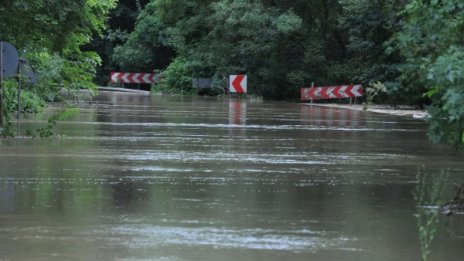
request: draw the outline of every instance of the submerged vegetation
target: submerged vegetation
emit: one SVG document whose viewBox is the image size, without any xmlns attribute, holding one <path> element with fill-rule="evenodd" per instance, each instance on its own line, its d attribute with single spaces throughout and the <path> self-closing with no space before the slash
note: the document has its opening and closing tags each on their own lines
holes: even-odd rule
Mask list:
<svg viewBox="0 0 464 261">
<path fill-rule="evenodd" d="M 413 194 L 416 204 L 418 208 L 416 216 L 417 220 L 417 224 L 421 249 L 421 256 L 423 261 L 427 261 L 431 251 L 431 244 L 436 234 L 439 221 L 439 213 L 437 210 L 438 206 L 444 203 L 443 199 L 446 189 L 446 185 L 449 178 L 449 171 L 442 171 L 438 174 L 432 174 L 428 172 L 423 168 L 421 168 L 418 173 L 417 178 L 418 183 Z"/>
</svg>

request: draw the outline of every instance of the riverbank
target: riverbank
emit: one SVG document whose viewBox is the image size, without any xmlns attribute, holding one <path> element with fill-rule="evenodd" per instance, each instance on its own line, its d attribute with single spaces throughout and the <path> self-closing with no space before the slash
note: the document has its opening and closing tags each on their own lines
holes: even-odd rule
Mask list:
<svg viewBox="0 0 464 261">
<path fill-rule="evenodd" d="M 428 117 L 428 113 L 424 110 L 418 110 L 412 107 L 408 106 L 399 106 L 395 108 L 389 105 L 371 105 L 366 111 L 385 114 L 401 116 L 410 117 L 417 119 L 425 119 Z M 335 108 L 339 108 L 355 110 L 360 111 L 364 110 L 363 105 L 335 104 L 332 103 L 328 104 L 320 104 L 315 103 L 306 105 L 310 106 L 329 107 Z"/>
</svg>

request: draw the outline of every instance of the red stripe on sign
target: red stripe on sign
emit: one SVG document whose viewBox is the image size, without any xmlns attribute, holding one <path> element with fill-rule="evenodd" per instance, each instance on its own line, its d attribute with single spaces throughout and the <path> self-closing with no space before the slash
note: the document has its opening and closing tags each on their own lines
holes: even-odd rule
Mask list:
<svg viewBox="0 0 464 261">
<path fill-rule="evenodd" d="M 137 78 L 137 80 L 139 83 L 143 83 L 143 78 L 144 74 L 142 73 L 141 72 Z"/>
<path fill-rule="evenodd" d="M 128 78 L 131 84 L 132 83 L 136 83 L 136 80 L 134 79 L 135 73 L 130 73 Z"/>
<path fill-rule="evenodd" d="M 345 92 L 349 97 L 353 97 L 355 95 L 352 93 L 353 85 L 349 85 L 347 89 L 346 88 Z"/>
<path fill-rule="evenodd" d="M 343 94 L 342 96 L 339 92 L 342 87 L 343 86 L 336 86 L 333 92 L 336 98 L 343 98 Z"/>
<path fill-rule="evenodd" d="M 308 95 L 310 99 L 316 100 L 317 98 L 315 94 L 315 93 L 317 89 L 316 87 L 313 87 L 309 89 Z"/>
<path fill-rule="evenodd" d="M 330 89 L 328 88 L 330 87 L 326 86 L 324 87 L 323 87 L 321 91 L 321 96 L 322 94 L 323 99 L 331 99 L 330 95 L 326 92 Z"/>
<path fill-rule="evenodd" d="M 232 85 L 238 94 L 239 93 L 244 93 L 244 90 L 242 86 L 241 85 L 242 82 L 245 77 L 245 75 L 237 75 L 235 79 L 233 80 Z"/>
</svg>

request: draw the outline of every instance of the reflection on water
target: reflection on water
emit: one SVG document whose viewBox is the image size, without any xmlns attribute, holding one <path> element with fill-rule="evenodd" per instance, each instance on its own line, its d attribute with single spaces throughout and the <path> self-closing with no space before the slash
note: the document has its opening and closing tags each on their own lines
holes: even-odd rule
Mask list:
<svg viewBox="0 0 464 261">
<path fill-rule="evenodd" d="M 237 125 L 246 126 L 247 106 L 246 101 L 236 101 L 233 100 L 229 101 L 229 125 Z"/>
<path fill-rule="evenodd" d="M 424 164 L 430 172 L 449 167 L 451 182 L 460 180 L 464 169 L 463 155 L 443 147 L 430 144 L 426 138 L 426 123 L 412 119 L 348 110 L 324 108 L 281 102 L 220 101 L 213 98 L 162 96 L 158 97 L 102 93 L 93 103 L 81 103 L 81 114 L 58 124 L 59 138 L 0 140 L 0 259 L 23 260 L 267 260 L 420 260 L 421 254 L 414 215 L 416 210 L 412 192 L 415 186 L 417 167 Z M 439 232 L 432 246 L 431 260 L 455 260 L 464 254 L 462 238 Z M 44 123 L 45 115 L 21 122 L 22 130 Z M 463 218 L 457 216 L 442 221 L 451 224 L 461 223 Z"/>
</svg>

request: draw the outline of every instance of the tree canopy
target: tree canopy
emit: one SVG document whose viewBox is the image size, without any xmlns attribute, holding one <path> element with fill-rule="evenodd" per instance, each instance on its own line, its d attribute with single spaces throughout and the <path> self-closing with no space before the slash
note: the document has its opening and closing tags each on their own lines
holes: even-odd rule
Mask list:
<svg viewBox="0 0 464 261">
<path fill-rule="evenodd" d="M 101 62 L 100 56 L 94 51 L 85 49 L 84 45 L 89 44 L 95 34 L 103 34 L 106 24 L 108 12 L 116 6 L 116 0 L 18 0 L 14 1 L 4 1 L 0 6 L 0 40 L 9 42 L 17 48 L 21 57 L 28 59 L 29 63 L 38 76 L 38 83 L 32 88 L 26 87 L 21 97 L 23 101 L 21 111 L 35 111 L 42 107 L 45 100 L 54 101 L 61 88 L 75 89 L 84 88 L 92 88 L 96 85 L 93 82 L 97 67 Z M 1 113 L 9 119 L 10 112 L 16 109 L 15 89 L 17 85 L 16 81 L 9 79 L 3 84 L 1 99 L 3 104 Z M 3 136 L 7 135 L 8 129 L 0 127 Z"/>
<path fill-rule="evenodd" d="M 293 1 L 271 0 L 122 0 L 76 0 L 20 0 L 5 2 L 0 8 L 0 39 L 12 43 L 25 53 L 41 77 L 37 93 L 44 98 L 57 89 L 50 86 L 77 88 L 91 85 L 97 71 L 96 82 L 107 84 L 109 72 L 113 70 L 134 71 L 163 71 L 163 80 L 157 88 L 178 92 L 191 91 L 191 79 L 195 77 L 213 78 L 213 86 L 220 90 L 227 85 L 227 75 L 245 73 L 249 76 L 249 92 L 273 99 L 297 99 L 300 88 L 314 82 L 318 85 L 349 83 L 361 83 L 365 86 L 380 82 L 386 85 L 387 93 L 377 98 L 379 102 L 428 106 L 430 114 L 430 136 L 432 140 L 460 147 L 464 142 L 464 70 L 462 65 L 464 56 L 464 2 L 457 0 L 297 0 Z"/>
<path fill-rule="evenodd" d="M 102 34 L 105 28 L 107 15 L 110 9 L 116 6 L 116 0 L 19 0 L 17 1 L 7 1 L 0 6 L 0 39 L 12 43 L 24 57 L 29 59 L 33 67 L 39 74 L 39 92 L 51 92 L 50 86 L 56 84 L 72 88 L 78 88 L 82 86 L 93 86 L 93 80 L 96 66 L 101 60 L 96 52 L 82 49 L 84 45 L 91 42 L 94 34 Z"/>
<path fill-rule="evenodd" d="M 393 89 L 398 89 L 397 72 L 398 55 L 386 55 L 384 44 L 391 36 L 397 27 L 396 13 L 403 6 L 401 0 L 379 1 L 356 0 L 336 1 L 319 0 L 307 1 L 254 1 L 250 0 L 226 1 L 189 1 L 177 0 L 173 1 L 153 0 L 148 3 L 138 17 L 134 30 L 129 35 L 127 41 L 115 48 L 112 57 L 114 64 L 122 69 L 179 69 L 188 73 L 190 77 L 212 77 L 218 85 L 224 85 L 225 75 L 237 73 L 248 73 L 254 93 L 277 99 L 296 98 L 299 88 L 313 81 L 320 84 L 350 83 L 354 81 L 366 84 L 377 81 L 388 82 Z M 175 84 L 176 79 L 165 78 L 170 85 Z M 173 67 L 168 66 L 174 60 Z"/>
<path fill-rule="evenodd" d="M 464 142 L 464 101 L 462 81 L 463 31 L 463 2 L 456 0 L 449 1 L 397 0 L 344 0 L 340 1 L 324 0 L 298 1 L 258 0 L 211 0 L 207 1 L 163 0 L 151 0 L 137 18 L 134 29 L 123 44 L 116 47 L 112 55 L 113 62 L 122 68 L 151 69 L 165 69 L 164 84 L 176 89 L 189 89 L 191 77 L 212 77 L 217 86 L 226 86 L 226 74 L 248 73 L 252 93 L 263 95 L 269 98 L 281 99 L 296 98 L 299 88 L 313 82 L 317 84 L 361 83 L 367 86 L 376 82 L 383 82 L 387 88 L 387 94 L 377 98 L 383 102 L 421 106 L 428 106 L 430 114 L 430 136 L 432 140 L 458 146 Z"/>
<path fill-rule="evenodd" d="M 425 95 L 432 100 L 429 110 L 431 115 L 429 136 L 433 141 L 447 143 L 459 147 L 464 145 L 464 23 L 464 2 L 457 0 L 425 1 L 415 0 L 410 2 L 402 13 L 404 17 L 401 30 L 395 36 L 397 47 L 404 59 L 401 70 L 402 87 L 418 90 L 418 94 Z"/>
</svg>

